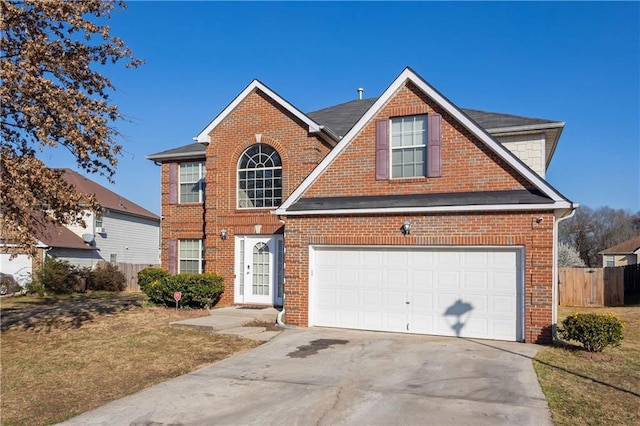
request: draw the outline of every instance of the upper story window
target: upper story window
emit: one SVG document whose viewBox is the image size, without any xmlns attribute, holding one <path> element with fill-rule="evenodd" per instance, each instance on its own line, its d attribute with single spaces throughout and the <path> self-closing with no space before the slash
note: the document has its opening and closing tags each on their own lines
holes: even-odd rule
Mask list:
<svg viewBox="0 0 640 426">
<path fill-rule="evenodd" d="M 400 117 L 391 119 L 391 178 L 422 177 L 426 176 L 427 123 L 427 115 Z"/>
<path fill-rule="evenodd" d="M 238 165 L 238 208 L 271 208 L 279 206 L 282 200 L 282 164 L 281 159 L 277 151 L 273 148 L 264 144 L 255 144 L 248 148 L 241 156 Z"/>
<path fill-rule="evenodd" d="M 97 228 L 102 228 L 103 226 L 103 215 L 101 214 L 96 214 L 95 217 L 95 225 L 93 225 Z"/>
<path fill-rule="evenodd" d="M 615 257 L 612 255 L 606 255 L 606 267 L 615 267 Z"/>
<path fill-rule="evenodd" d="M 381 119 L 376 121 L 375 151 L 376 165 L 376 180 L 411 178 L 419 177 L 438 178 L 442 176 L 442 166 L 441 162 L 442 150 L 442 116 L 436 113 L 397 117 L 389 119 Z"/>
<path fill-rule="evenodd" d="M 204 162 L 188 162 L 179 164 L 179 203 L 200 203 L 204 201 L 205 177 L 205 167 Z"/>
</svg>

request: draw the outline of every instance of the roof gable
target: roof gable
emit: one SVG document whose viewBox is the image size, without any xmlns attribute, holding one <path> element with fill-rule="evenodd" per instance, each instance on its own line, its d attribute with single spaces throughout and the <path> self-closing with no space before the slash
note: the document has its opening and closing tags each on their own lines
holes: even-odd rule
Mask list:
<svg viewBox="0 0 640 426">
<path fill-rule="evenodd" d="M 397 92 L 400 88 L 410 83 L 450 116 L 468 131 L 500 159 L 510 166 L 523 178 L 530 183 L 545 196 L 552 200 L 556 208 L 568 208 L 573 205 L 538 175 L 495 139 L 475 121 L 409 68 L 407 67 L 391 84 L 379 98 L 374 101 L 369 108 L 348 131 L 337 145 L 324 159 L 320 164 L 291 195 L 275 213 L 280 214 L 286 214 L 289 208 L 303 196 L 316 181 L 347 148 L 363 128 L 374 119 L 381 110 Z"/>
<path fill-rule="evenodd" d="M 306 125 L 308 126 L 309 133 L 322 133 L 323 127 L 318 124 L 287 101 L 258 80 L 253 80 L 229 105 L 194 138 L 197 142 L 206 144 L 210 142 L 209 134 L 246 98 L 252 93 L 258 89 Z"/>
</svg>

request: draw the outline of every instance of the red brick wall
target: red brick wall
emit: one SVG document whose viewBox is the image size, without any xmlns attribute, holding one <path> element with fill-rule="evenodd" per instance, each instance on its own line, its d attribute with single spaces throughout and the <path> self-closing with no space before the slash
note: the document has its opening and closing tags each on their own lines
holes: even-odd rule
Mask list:
<svg viewBox="0 0 640 426">
<path fill-rule="evenodd" d="M 304 326 L 308 325 L 309 263 L 309 245 L 392 245 L 415 246 L 513 246 L 524 247 L 525 287 L 525 337 L 526 342 L 549 343 L 551 338 L 552 308 L 552 273 L 553 215 L 548 212 L 509 212 L 503 213 L 405 215 L 320 217 L 301 217 L 291 216 L 286 219 L 285 298 L 286 317 L 288 323 Z M 398 230 L 405 220 L 411 220 L 411 235 L 405 236 Z M 538 217 L 544 218 L 540 224 L 535 221 Z"/>
<path fill-rule="evenodd" d="M 413 86 L 402 87 L 307 192 L 305 197 L 431 193 L 521 189 L 531 186 L 510 167 Z M 525 247 L 525 338 L 527 342 L 548 342 L 551 337 L 553 216 L 550 212 L 495 212 L 472 214 L 439 214 L 325 217 L 286 217 L 285 262 L 287 322 L 300 325 L 308 325 L 309 244 L 346 245 L 387 245 L 516 246 Z M 283 231 L 283 223 L 267 210 L 237 210 L 236 205 L 237 162 L 244 150 L 259 139 L 275 148 L 283 160 L 283 197 L 288 196 L 316 166 L 329 151 L 329 147 L 308 132 L 306 126 L 258 91 L 250 95 L 210 134 L 211 142 L 206 151 L 206 203 L 193 205 L 168 205 L 168 166 L 163 164 L 162 183 L 163 222 L 162 227 L 163 250 L 162 263 L 167 266 L 167 240 L 172 239 L 205 237 L 206 272 L 221 273 L 227 287 L 220 304 L 233 304 L 234 260 L 234 235 L 274 234 Z M 436 111 L 443 116 L 442 177 L 375 181 L 375 119 Z M 411 220 L 412 234 L 405 237 L 400 234 L 399 227 L 405 219 Z M 222 228 L 228 231 L 228 240 L 222 241 L 219 235 Z M 540 215 L 545 219 L 540 224 L 534 221 Z"/>
<path fill-rule="evenodd" d="M 402 194 L 459 192 L 521 189 L 531 186 L 500 158 L 459 124 L 449 115 L 413 86 L 413 85 L 401 87 L 398 92 L 362 130 L 354 139 L 346 150 L 341 153 L 331 166 L 303 196 L 305 197 Z M 438 112 L 442 116 L 442 178 L 417 178 L 384 180 L 376 181 L 375 176 L 375 150 L 376 120 L 399 116 Z"/>
<path fill-rule="evenodd" d="M 244 151 L 258 140 L 275 148 L 281 156 L 283 169 L 283 199 L 287 197 L 317 165 L 330 150 L 328 145 L 309 133 L 307 126 L 259 91 L 255 91 L 242 101 L 210 135 L 211 141 L 206 150 L 206 196 L 204 204 L 168 205 L 169 184 L 168 163 L 162 166 L 162 210 L 164 218 L 162 225 L 162 265 L 168 270 L 168 239 L 201 238 L 205 240 L 205 271 L 223 275 L 226 289 L 219 304 L 224 305 L 233 304 L 234 262 L 234 235 L 267 235 L 282 232 L 282 222 L 267 209 L 236 209 L 237 165 L 240 157 Z M 221 229 L 227 230 L 228 236 L 226 241 L 220 240 Z"/>
</svg>

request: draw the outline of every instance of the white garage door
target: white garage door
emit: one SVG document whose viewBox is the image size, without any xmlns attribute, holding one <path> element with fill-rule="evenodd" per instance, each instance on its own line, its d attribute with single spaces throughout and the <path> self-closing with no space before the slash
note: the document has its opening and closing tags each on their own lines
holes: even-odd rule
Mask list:
<svg viewBox="0 0 640 426">
<path fill-rule="evenodd" d="M 516 248 L 507 249 L 487 248 L 385 248 L 314 247 L 311 253 L 310 325 L 358 329 L 521 341 L 523 317 L 522 303 L 521 250 Z"/>
</svg>

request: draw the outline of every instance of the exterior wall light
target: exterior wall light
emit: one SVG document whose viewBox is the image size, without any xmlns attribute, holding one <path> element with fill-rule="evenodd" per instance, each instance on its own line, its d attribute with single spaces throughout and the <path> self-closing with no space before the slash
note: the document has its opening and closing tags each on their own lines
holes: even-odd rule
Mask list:
<svg viewBox="0 0 640 426">
<path fill-rule="evenodd" d="M 225 241 L 227 238 L 227 231 L 226 229 L 222 229 L 220 232 L 220 234 L 221 240 Z"/>
<path fill-rule="evenodd" d="M 403 224 L 400 229 L 403 235 L 409 235 L 411 230 L 410 227 L 410 223 L 407 219 Z"/>
</svg>

